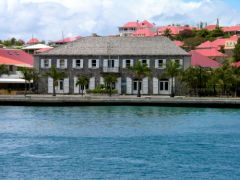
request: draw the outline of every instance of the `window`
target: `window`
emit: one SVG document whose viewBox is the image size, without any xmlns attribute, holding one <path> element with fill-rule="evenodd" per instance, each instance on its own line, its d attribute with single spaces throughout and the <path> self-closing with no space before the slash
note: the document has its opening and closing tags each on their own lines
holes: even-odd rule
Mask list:
<svg viewBox="0 0 240 180">
<path fill-rule="evenodd" d="M 65 60 L 64 59 L 60 59 L 59 62 L 60 69 L 61 68 L 65 68 Z"/>
<path fill-rule="evenodd" d="M 112 60 L 108 60 L 108 67 L 110 68 L 114 68 L 115 67 L 114 64 L 115 66 L 114 62 L 116 61 Z"/>
<path fill-rule="evenodd" d="M 43 64 L 45 68 L 48 68 L 49 66 L 49 60 L 48 59 L 44 59 L 44 63 Z"/>
<path fill-rule="evenodd" d="M 96 68 L 97 64 L 96 59 L 92 59 L 92 67 L 95 68 Z"/>
<path fill-rule="evenodd" d="M 147 60 L 145 59 L 143 59 L 142 62 L 143 65 L 147 65 Z"/>
<path fill-rule="evenodd" d="M 9 65 L 9 71 L 12 72 L 13 72 L 13 65 Z"/>
<path fill-rule="evenodd" d="M 126 66 L 127 68 L 131 66 L 131 61 L 132 60 L 128 59 L 126 61 Z"/>
<path fill-rule="evenodd" d="M 179 67 L 180 69 L 182 65 L 182 60 L 180 59 L 176 59 L 174 60 L 175 62 Z"/>
<path fill-rule="evenodd" d="M 78 59 L 76 61 L 76 68 L 80 68 L 81 66 L 81 61 L 82 60 Z"/>
<path fill-rule="evenodd" d="M 142 89 L 142 81 L 134 81 L 133 84 L 133 90 L 136 91 L 140 88 L 141 91 Z M 140 87 L 138 87 L 138 82 L 139 84 Z"/>
<path fill-rule="evenodd" d="M 158 66 L 159 68 L 163 68 L 164 66 L 164 60 L 160 59 L 158 61 Z"/>
<path fill-rule="evenodd" d="M 169 84 L 168 80 L 161 80 L 159 84 L 160 88 L 159 86 L 160 91 L 168 91 L 169 89 Z"/>
<path fill-rule="evenodd" d="M 59 90 L 63 90 L 64 88 L 64 80 L 62 79 L 60 80 L 59 81 Z"/>
</svg>

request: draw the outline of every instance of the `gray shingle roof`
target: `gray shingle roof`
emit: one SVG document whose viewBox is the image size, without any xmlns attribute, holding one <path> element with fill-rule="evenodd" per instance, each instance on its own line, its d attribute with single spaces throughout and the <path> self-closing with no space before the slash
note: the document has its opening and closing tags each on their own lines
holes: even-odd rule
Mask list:
<svg viewBox="0 0 240 180">
<path fill-rule="evenodd" d="M 189 55 L 188 53 L 179 47 L 176 46 L 172 41 L 165 37 L 85 37 L 78 40 L 68 44 L 60 46 L 40 55 Z"/>
</svg>

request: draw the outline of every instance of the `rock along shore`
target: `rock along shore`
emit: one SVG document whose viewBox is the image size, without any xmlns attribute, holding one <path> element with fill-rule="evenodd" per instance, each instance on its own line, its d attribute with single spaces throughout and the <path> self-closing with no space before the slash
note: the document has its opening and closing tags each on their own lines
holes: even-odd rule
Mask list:
<svg viewBox="0 0 240 180">
<path fill-rule="evenodd" d="M 26 97 L 22 95 L 12 95 L 6 96 L 2 95 L 0 98 L 0 105 L 17 106 L 158 106 L 181 107 L 201 107 L 224 108 L 240 108 L 240 98 L 232 98 L 210 97 L 177 97 L 171 98 L 167 96 L 142 96 L 140 99 L 135 96 L 111 96 L 113 97 L 105 96 L 90 96 L 70 95 L 58 95 L 54 97 L 50 95 L 27 95 Z"/>
</svg>

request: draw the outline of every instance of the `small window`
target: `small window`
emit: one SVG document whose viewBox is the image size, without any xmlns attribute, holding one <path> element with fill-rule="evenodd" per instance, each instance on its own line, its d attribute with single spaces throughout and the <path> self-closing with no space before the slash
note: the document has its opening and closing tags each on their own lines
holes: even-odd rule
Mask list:
<svg viewBox="0 0 240 180">
<path fill-rule="evenodd" d="M 81 66 L 81 61 L 82 60 L 78 59 L 76 61 L 76 68 L 80 68 Z"/>
<path fill-rule="evenodd" d="M 45 68 L 49 67 L 49 60 L 48 59 L 44 59 L 44 66 Z"/>
<path fill-rule="evenodd" d="M 145 59 L 143 59 L 142 62 L 143 65 L 147 65 L 147 60 Z"/>
<path fill-rule="evenodd" d="M 92 67 L 95 68 L 97 66 L 96 61 L 96 59 L 93 59 L 92 62 Z"/>
<path fill-rule="evenodd" d="M 13 65 L 9 65 L 9 71 L 12 72 L 13 72 Z"/>
<path fill-rule="evenodd" d="M 114 62 L 116 62 L 112 59 L 110 60 L 108 60 L 108 67 L 110 68 L 114 68 L 115 67 L 114 64 L 115 66 Z"/>
<path fill-rule="evenodd" d="M 64 80 L 62 79 L 60 80 L 59 81 L 59 90 L 63 90 L 64 86 Z"/>
<path fill-rule="evenodd" d="M 127 68 L 131 66 L 131 61 L 132 60 L 128 59 L 126 61 L 126 66 Z"/>
<path fill-rule="evenodd" d="M 65 60 L 64 59 L 60 59 L 59 64 L 60 68 L 65 68 Z"/>
<path fill-rule="evenodd" d="M 180 68 L 181 64 L 181 60 L 179 59 L 175 59 L 175 62 Z"/>
<path fill-rule="evenodd" d="M 159 59 L 158 62 L 158 66 L 159 68 L 163 68 L 164 66 L 164 61 L 161 59 Z"/>
</svg>

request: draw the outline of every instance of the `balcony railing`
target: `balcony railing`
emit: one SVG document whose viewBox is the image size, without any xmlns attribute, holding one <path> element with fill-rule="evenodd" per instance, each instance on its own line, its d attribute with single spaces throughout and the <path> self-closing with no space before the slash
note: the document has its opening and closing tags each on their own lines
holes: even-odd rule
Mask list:
<svg viewBox="0 0 240 180">
<path fill-rule="evenodd" d="M 119 67 L 103 67 L 103 72 L 108 73 L 118 73 L 119 71 Z"/>
</svg>

